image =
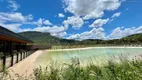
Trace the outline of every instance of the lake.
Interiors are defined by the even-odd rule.
[[[114,58],[112,59],[115,60],[121,57],[123,57],[127,56],[128,58],[130,57],[134,57],[134,56],[142,54],[142,48],[118,48],[114,47],[116,48],[97,48],[83,49],[73,50],[57,51],[43,51],[45,52],[41,54],[37,59],[35,63],[35,67],[36,67],[40,66],[45,67],[50,64],[52,64],[56,62],[57,65],[61,65],[65,63],[71,63],[72,59],[74,58],[78,58],[80,60],[82,65],[89,63],[91,62],[89,61],[95,62],[99,65],[100,64],[105,63],[106,60]]]

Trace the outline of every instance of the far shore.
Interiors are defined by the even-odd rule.
[[[84,50],[89,49],[102,48],[142,48],[142,47],[130,46],[110,46],[106,47],[90,47],[80,48],[76,48],[64,49],[54,49],[44,50],[47,51],[66,51],[79,50]]]

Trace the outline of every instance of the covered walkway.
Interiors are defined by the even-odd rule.
[[[37,57],[42,53],[42,50],[38,50],[40,51],[37,51],[33,54],[29,56],[20,62],[16,64],[8,69],[12,75],[13,73],[13,72],[22,76],[27,76],[25,75],[29,76],[33,71],[34,67],[34,62],[35,62]]]
[[[2,71],[6,69],[4,68],[8,68],[12,66],[25,58],[32,54],[34,51],[32,48],[32,43],[34,43],[30,40],[11,31],[7,29],[3,28],[5,27],[0,26],[0,71]]]

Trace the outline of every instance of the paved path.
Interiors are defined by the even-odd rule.
[[[34,67],[34,62],[35,62],[37,57],[44,51],[41,50],[37,51],[31,55],[21,61],[8,69],[11,75],[11,72],[13,75],[13,72],[18,74],[21,75],[25,75],[23,76],[27,75],[26,76],[30,75],[33,71]]]

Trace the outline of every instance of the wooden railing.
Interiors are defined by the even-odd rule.
[[[13,50],[11,55],[3,55],[3,52],[0,52],[0,71],[2,71],[12,66],[20,61],[21,61],[35,52],[37,50],[25,51],[27,50],[22,50],[18,51],[14,50],[14,52]]]

